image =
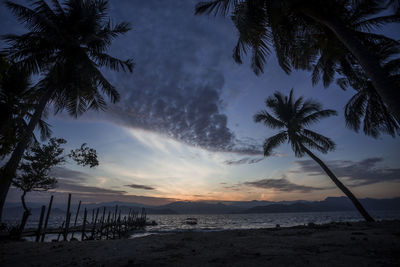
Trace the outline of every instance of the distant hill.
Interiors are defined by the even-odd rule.
[[[283,204],[274,204],[263,206],[258,206],[239,212],[242,213],[274,213],[297,212],[317,212],[340,211],[351,211],[356,210],[352,203],[348,198],[344,197],[328,197],[323,201],[307,202],[303,203]],[[361,199],[360,201],[364,207],[368,210],[400,210],[400,198],[388,199],[375,199],[367,198],[365,199]]]
[[[95,203],[82,205],[81,212],[82,214],[85,207],[91,215],[93,210],[99,208],[101,215],[103,207],[106,207],[106,213],[114,211],[116,205],[126,214],[131,209],[136,212],[140,212],[142,208],[146,208],[146,214],[210,214],[255,213],[274,213],[297,212],[318,212],[341,211],[352,211],[356,209],[348,198],[344,197],[329,197],[322,201],[303,201],[305,200],[272,202],[268,201],[242,201],[200,202],[179,201],[160,206],[155,206],[145,205],[138,203],[115,202]],[[360,199],[361,202],[367,210],[400,210],[400,197],[391,199],[374,199],[370,198]],[[18,218],[22,216],[23,210],[20,203],[7,203],[4,212],[4,218]],[[66,205],[57,204],[53,206],[51,216],[65,216]],[[38,217],[40,213],[41,203],[28,203],[28,206],[32,208],[33,218]],[[71,214],[75,214],[77,207],[77,203],[71,206]]]
[[[223,214],[235,212],[240,210],[244,210],[242,209],[240,207],[230,206],[220,203],[213,204],[209,203],[201,202],[189,202],[182,201],[178,202],[175,202],[162,206],[161,207],[173,210],[177,212],[179,214]]]

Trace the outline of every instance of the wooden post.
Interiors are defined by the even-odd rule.
[[[44,242],[46,231],[47,227],[50,214],[52,206],[52,204],[54,196],[52,194],[50,200],[47,213],[44,226],[43,231],[43,233],[41,237],[41,242]]]
[[[96,215],[93,223],[92,232],[91,239],[93,239],[94,241],[95,237],[96,227],[96,223],[98,218],[99,208],[97,208]]]
[[[103,207],[103,212],[101,221],[100,232],[100,239],[102,239],[103,231],[104,222],[105,218],[105,213],[106,209],[107,208]]]
[[[94,220],[94,216],[95,212],[94,207],[92,210],[92,217],[91,224],[93,224]]]
[[[86,220],[87,216],[87,211],[85,207],[84,211],[84,215],[82,228],[82,232],[81,241],[84,241],[85,233]]]
[[[115,222],[117,218],[117,215],[118,205],[115,206],[114,220]]]
[[[61,226],[60,230],[58,234],[57,241],[59,241],[62,231],[63,232],[62,228],[63,229],[65,222],[66,221],[64,221]]]
[[[113,218],[114,216],[113,225],[113,230],[112,228],[113,232],[112,230],[113,234],[113,239],[115,239],[116,225],[117,217],[118,205],[116,205],[114,214]]]
[[[79,214],[81,203],[81,201],[79,201],[79,202],[75,218],[74,223],[74,230],[75,228],[77,223],[77,219]],[[74,231],[72,231],[72,232],[71,241],[74,236]]]
[[[111,212],[109,209],[108,215],[106,227],[106,238],[108,241],[109,237],[109,233],[110,221]]]
[[[44,217],[45,209],[46,207],[43,205],[41,209],[40,220],[39,218],[39,223],[36,236],[36,242],[39,242],[42,228],[43,221]]]
[[[67,209],[66,216],[65,226],[64,239],[62,240],[66,241],[67,239],[68,230],[69,226],[70,214],[71,195],[69,192],[68,197]]]
[[[118,229],[117,227],[118,233],[118,237],[121,238],[121,210],[120,208],[119,213],[117,225]]]

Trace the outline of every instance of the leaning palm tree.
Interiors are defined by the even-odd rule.
[[[378,54],[365,45],[365,34],[374,35],[372,29],[376,26],[380,26],[390,23],[398,23],[400,19],[397,0],[384,1],[370,0],[355,1],[351,0],[311,0],[307,1],[293,0],[215,0],[199,3],[196,7],[196,14],[210,13],[226,15],[232,10],[231,17],[239,33],[238,41],[234,51],[234,59],[241,64],[241,55],[249,49],[252,51],[252,67],[257,74],[262,72],[268,56],[275,50],[279,63],[283,70],[289,73],[292,68],[310,70],[311,66],[318,54],[319,48],[306,44],[313,43],[315,35],[322,35],[328,42],[335,43],[339,41],[342,46],[352,54],[371,81],[377,92],[400,123],[400,94],[397,86],[389,79],[388,75],[381,67]],[[393,14],[381,16],[382,12],[386,11],[389,7],[393,7]],[[350,20],[354,18],[360,19],[358,21]]]
[[[107,96],[113,103],[119,100],[119,95],[117,91],[107,80],[99,69],[105,67],[117,71],[121,70],[132,72],[133,64],[131,60],[121,60],[105,54],[114,39],[130,30],[129,24],[125,22],[113,25],[107,13],[108,1],[104,0],[66,0],[62,5],[56,0],[51,0],[52,6],[43,0],[39,0],[32,3],[31,8],[9,1],[5,1],[6,5],[19,20],[28,29],[27,33],[20,35],[9,34],[2,37],[9,45],[2,52],[21,67],[28,69],[32,73],[39,74],[43,78],[35,87],[38,102],[32,117],[29,121],[25,134],[14,150],[9,160],[3,168],[0,179],[0,216],[11,181],[30,140],[31,134],[38,123],[47,105],[51,103],[57,112],[67,109],[68,113],[75,117],[90,109],[105,109],[106,102],[103,96]]]
[[[316,161],[343,193],[352,201],[354,205],[366,221],[375,221],[372,218],[353,194],[316,155],[309,150],[314,149],[322,153],[326,153],[335,149],[335,143],[329,138],[306,128],[308,126],[319,121],[321,119],[337,114],[336,111],[328,109],[323,110],[321,104],[312,100],[304,100],[302,96],[296,100],[293,96],[293,90],[291,90],[289,96],[283,96],[280,92],[276,92],[273,96],[268,97],[266,101],[266,106],[272,110],[272,114],[265,110],[258,112],[254,117],[255,122],[262,122],[268,127],[274,129],[282,129],[279,133],[265,140],[263,146],[265,156],[270,156],[273,149],[277,147],[286,141],[290,143],[296,157],[301,157],[306,154]]]

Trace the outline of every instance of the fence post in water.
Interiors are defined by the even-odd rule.
[[[121,238],[121,210],[120,208],[119,213],[117,224],[118,237]]]
[[[105,218],[105,212],[106,208],[104,206],[103,208],[103,212],[101,220],[100,231],[100,239],[102,239],[103,231],[104,222]]]
[[[71,240],[74,238],[74,234],[75,230],[74,232],[77,223],[77,219],[79,214],[81,203],[81,201],[79,201],[79,202],[75,218],[74,223],[74,230],[72,231]]]
[[[36,242],[39,242],[41,233],[41,230],[43,222],[45,210],[45,206],[43,205],[41,209],[40,220],[39,218],[39,223],[36,236]]]
[[[43,233],[41,237],[41,242],[44,242],[46,232],[49,218],[51,210],[53,200],[54,196],[52,194],[50,200],[47,213],[44,226],[43,231]]]
[[[118,205],[116,205],[115,208],[114,216],[113,216],[114,218],[112,226],[113,225],[112,231],[113,233],[113,239],[115,239],[116,224],[117,218]]]
[[[68,230],[69,226],[70,214],[71,195],[69,192],[68,196],[68,200],[66,216],[65,227],[64,237],[64,241],[68,240],[67,239]]]
[[[61,226],[60,230],[58,234],[57,241],[59,241],[62,231],[63,233],[63,229],[65,222],[66,221],[64,221]]]
[[[108,241],[109,237],[109,233],[110,221],[111,212],[109,209],[108,216],[106,226],[106,238]]]
[[[84,241],[85,233],[86,220],[87,216],[87,211],[85,207],[84,211],[84,215],[82,228],[82,232],[81,241]]]
[[[92,232],[91,239],[95,240],[93,239],[95,239],[96,225],[98,217],[99,209],[100,208],[97,208],[96,215],[93,223]]]

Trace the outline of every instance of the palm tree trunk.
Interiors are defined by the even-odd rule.
[[[367,222],[374,222],[374,220],[364,208],[358,200],[353,194],[333,173],[322,161],[309,150],[303,146],[303,150],[314,160],[316,161],[327,174],[336,185],[352,202],[359,212],[364,218]]]
[[[374,51],[368,51],[362,43],[355,37],[354,32],[335,20],[325,18],[313,13],[310,10],[304,11],[305,14],[320,23],[328,27],[346,47],[357,59],[359,63],[362,67],[366,74],[370,79],[380,97],[386,104],[395,117],[398,123],[400,123],[400,91],[398,87],[390,78],[388,74],[382,69],[378,57],[374,55]]]
[[[25,198],[26,192],[25,190],[21,196],[21,200],[24,210],[23,216],[20,224],[18,233],[19,237],[19,239],[25,227],[26,223],[28,219],[31,214],[31,213],[27,206],[26,207]]]
[[[24,153],[31,139],[34,130],[40,119],[48,101],[50,100],[52,94],[52,90],[47,90],[42,96],[29,123],[22,139],[17,145],[12,154],[10,158],[4,167],[1,172],[0,183],[0,223],[2,220],[2,214],[3,208],[8,192],[11,182],[14,177],[19,164]]]
[[[21,200],[23,207],[25,211],[25,212],[29,212],[29,210],[27,206],[26,205],[25,198],[26,192],[25,190],[21,196]]]

